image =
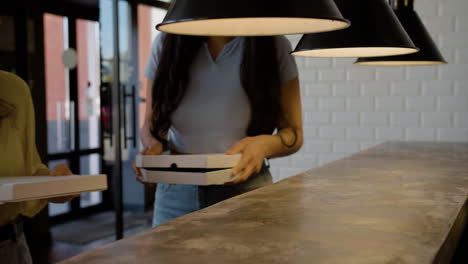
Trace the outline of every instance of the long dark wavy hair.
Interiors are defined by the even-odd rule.
[[[279,67],[274,37],[246,37],[242,61],[240,66],[241,83],[249,99],[251,114],[249,126],[246,132],[248,136],[256,136],[262,134],[272,134],[278,125],[281,112],[280,101],[280,90]],[[156,72],[152,93],[152,107],[153,113],[151,134],[161,142],[167,143],[166,134],[171,125],[171,117],[180,104],[186,92],[190,77],[190,69],[197,54],[207,37],[188,36],[165,34],[162,40],[162,50]]]

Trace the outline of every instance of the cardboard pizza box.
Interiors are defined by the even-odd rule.
[[[214,185],[223,185],[228,182],[230,182],[236,177],[232,175],[232,169],[215,170],[197,171],[184,171],[144,169],[142,171],[143,181],[151,183],[165,183],[174,184],[197,185],[201,186]]]
[[[232,168],[241,160],[241,155],[209,154],[201,154],[199,155],[155,155],[151,156],[139,155],[136,159],[136,166],[141,168],[143,180],[152,183],[160,183],[179,184],[207,186],[208,185],[222,185],[233,180],[236,177],[232,175]]]
[[[140,168],[186,168],[209,169],[223,169],[232,168],[240,161],[241,155],[239,154],[234,155],[216,154],[199,154],[195,155],[138,155],[136,158],[136,166]]]
[[[59,176],[55,177],[49,176],[33,176],[11,177],[0,177],[0,203],[15,202],[40,199],[66,196],[89,192],[102,191],[107,189],[107,175],[72,175],[70,176]]]

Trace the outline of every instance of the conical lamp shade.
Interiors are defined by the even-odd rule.
[[[387,1],[383,0],[334,0],[345,18],[350,20],[352,24],[349,28],[339,31],[315,34],[310,34],[304,35],[292,55],[315,57],[365,57],[395,55],[407,54],[417,52],[418,50],[395,15]]]
[[[158,30],[174,34],[206,36],[266,36],[331,31],[345,28],[349,26],[349,21],[344,18],[332,0],[220,0],[175,0],[171,6],[163,22],[157,26]]]
[[[415,44],[421,50],[417,53],[400,56],[394,56],[370,58],[359,58],[355,64],[361,65],[382,66],[413,66],[446,64],[447,63],[443,57],[417,14],[412,8],[406,7],[401,7],[395,11],[396,14]]]

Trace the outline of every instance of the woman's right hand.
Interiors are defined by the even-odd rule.
[[[141,155],[160,155],[163,151],[163,144],[158,141],[154,140],[154,142],[143,150],[140,154]],[[133,165],[133,169],[135,173],[136,177],[136,180],[141,183],[154,188],[155,184],[154,183],[150,183],[143,181],[142,175],[140,169],[136,167],[136,163],[134,161]]]
[[[73,174],[67,164],[58,164],[54,169],[49,172],[50,176],[56,177],[73,175]],[[48,201],[52,203],[58,203],[62,204],[70,201],[80,196],[81,195],[77,194],[75,195],[65,196],[61,197],[49,198]]]

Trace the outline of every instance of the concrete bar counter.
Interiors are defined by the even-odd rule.
[[[390,142],[327,165],[244,195],[234,198],[198,212],[177,219],[159,227],[68,259],[62,264],[83,263],[115,264],[120,263],[237,263],[256,263],[260,264],[291,263],[449,263],[465,226],[467,215],[468,181],[468,143],[442,143]]]

